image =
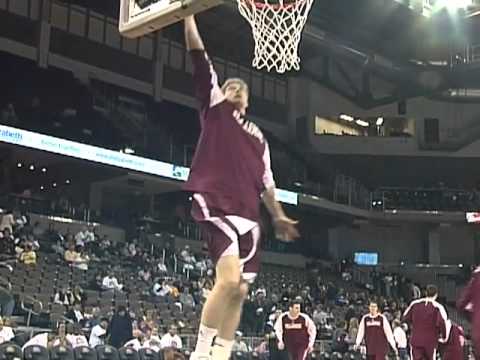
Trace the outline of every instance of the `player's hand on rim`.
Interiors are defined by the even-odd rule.
[[[296,227],[298,221],[291,219],[286,216],[281,216],[274,219],[273,223],[275,230],[275,234],[278,239],[285,242],[291,242],[298,238],[300,235]]]

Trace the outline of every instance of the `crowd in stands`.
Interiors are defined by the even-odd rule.
[[[75,232],[60,233],[53,225],[46,229],[37,223],[31,225],[28,214],[6,211],[2,215],[0,223],[3,227],[0,236],[1,255],[6,267],[0,267],[0,276],[10,282],[10,289],[6,285],[0,286],[0,304],[4,321],[0,330],[0,342],[15,341],[25,348],[32,344],[51,347],[61,344],[92,347],[108,344],[118,348],[128,346],[136,350],[146,348],[156,351],[173,348],[180,353],[187,354],[193,344],[188,339],[196,333],[202,305],[213,286],[214,268],[203,252],[195,252],[187,246],[176,251],[173,243],[154,244],[137,238],[122,243],[100,233],[98,227],[86,226]],[[258,277],[244,305],[240,328],[235,341],[234,352],[258,356],[265,359],[279,353],[274,333],[275,321],[293,299],[301,299],[304,312],[311,316],[317,328],[317,340],[316,357],[327,351],[341,355],[350,354],[355,341],[361,316],[366,313],[369,300],[375,299],[383,313],[391,323],[398,342],[404,344],[409,331],[401,316],[409,301],[422,295],[420,286],[396,274],[372,272],[369,284],[354,284],[347,264],[343,263],[332,268],[316,264],[307,270],[268,265]],[[28,325],[55,330],[41,331],[31,339],[18,335],[15,323],[20,319],[28,319]]]

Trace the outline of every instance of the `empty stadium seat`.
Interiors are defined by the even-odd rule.
[[[75,360],[97,360],[97,352],[96,350],[86,346],[79,346],[81,347],[76,347],[74,350],[74,354]]]
[[[50,350],[50,360],[74,360],[74,355],[72,347],[68,347],[61,345],[60,346],[56,346],[51,349]]]
[[[49,353],[47,349],[45,347],[37,345],[33,345],[26,347],[23,352],[24,352],[24,360],[49,360]]]
[[[119,360],[119,356],[118,351],[115,347],[108,345],[100,345],[95,348],[97,352],[97,356],[98,360]]]
[[[158,353],[148,348],[143,348],[139,350],[139,354],[140,360],[162,360],[163,356],[162,357],[161,351]]]
[[[21,348],[17,345],[10,343],[6,343],[1,345],[0,346],[0,360],[11,360],[22,359],[22,352]]]
[[[139,360],[140,358],[138,353],[134,348],[130,347],[123,347],[119,349],[119,356],[120,360]]]

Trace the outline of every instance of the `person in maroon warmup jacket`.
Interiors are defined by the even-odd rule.
[[[286,349],[289,355],[289,360],[305,360],[308,354],[310,354],[313,350],[314,344],[316,337],[316,327],[312,319],[307,315],[301,312],[301,304],[297,301],[292,301],[289,305],[289,311],[279,316],[274,326],[276,336],[278,340],[278,349],[281,350]]]
[[[275,197],[275,183],[270,164],[270,155],[267,141],[262,132],[256,125],[245,117],[248,104],[248,86],[242,79],[229,79],[220,87],[212,64],[206,52],[193,16],[187,16],[184,21],[186,46],[192,58],[194,91],[199,103],[201,132],[194,155],[189,177],[183,189],[193,193],[192,216],[199,224],[207,238],[209,254],[216,265],[216,279],[215,284],[203,307],[196,347],[191,356],[192,360],[207,359],[211,357],[215,360],[228,360],[240,319],[242,304],[248,292],[248,283],[253,281],[259,269],[260,207],[262,201],[271,215],[277,238],[286,241],[292,241],[299,236],[295,226],[297,222],[287,217]],[[216,343],[211,347],[214,337]]]
[[[463,312],[467,312],[469,313],[472,325],[472,340],[476,358],[480,358],[480,266],[473,271],[472,276],[469,282],[462,292],[457,301],[457,309]]]
[[[411,323],[411,336],[410,340],[411,354],[411,360],[418,360],[422,359],[429,360],[435,360],[438,344],[440,342],[445,343],[449,336],[451,325],[444,307],[436,301],[438,294],[436,285],[428,285],[426,289],[426,297],[414,300],[405,311],[403,315],[405,321]]]
[[[389,349],[389,343],[397,356],[398,354],[396,344],[391,327],[386,317],[382,314],[378,312],[378,304],[372,300],[369,305],[369,314],[364,315],[361,319],[354,348],[355,350],[359,348],[363,340],[365,339],[367,359],[370,360],[385,360]]]
[[[464,351],[465,337],[464,332],[462,327],[452,322],[451,326],[450,335],[446,343],[440,343],[440,351],[442,360],[464,360]]]

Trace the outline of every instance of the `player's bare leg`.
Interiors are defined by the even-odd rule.
[[[234,334],[238,325],[239,318],[241,311],[241,305],[243,300],[238,300],[241,298],[240,281],[240,260],[238,256],[224,256],[219,259],[216,268],[216,279],[215,284],[204,305],[202,312],[201,321],[194,358],[207,357],[210,352],[210,347],[214,336],[217,335],[216,343],[222,346],[215,353],[214,358],[220,360],[227,360],[230,355],[231,348],[233,344]],[[230,326],[222,326],[227,317],[238,318],[235,328],[232,330],[234,321],[229,319]],[[221,333],[216,333],[222,329]],[[235,310],[238,306],[238,311]]]
[[[228,307],[227,314],[223,320],[218,330],[218,337],[229,340],[234,340],[236,330],[237,330],[240,323],[241,315],[244,301],[247,295],[248,291],[248,284],[245,282],[241,282],[240,286],[239,291],[236,296],[234,296]]]

